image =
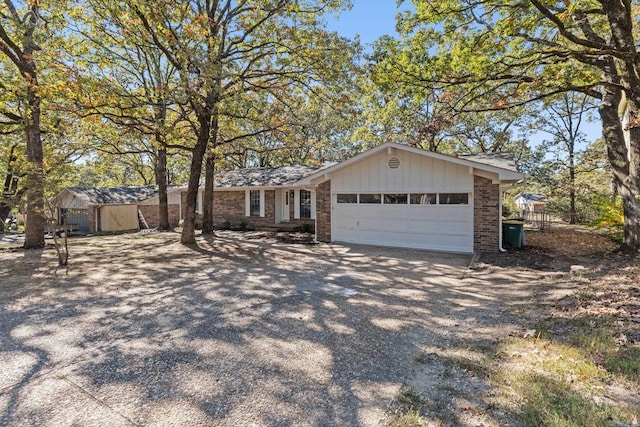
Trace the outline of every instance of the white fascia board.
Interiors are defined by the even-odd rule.
[[[497,174],[499,180],[524,180],[524,174],[506,169],[460,158],[433,152],[396,143],[388,142],[356,155],[342,162],[319,171],[293,184],[302,186],[309,185],[316,185],[329,179],[331,173],[349,166],[355,163],[377,154],[382,151],[396,149],[419,155],[437,159],[464,166],[471,167],[477,170],[489,172]]]

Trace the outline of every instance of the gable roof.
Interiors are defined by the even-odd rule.
[[[75,197],[79,199],[88,205],[123,204],[134,204],[158,195],[158,190],[157,186],[124,186],[122,187],[93,187],[89,188],[77,187],[69,187],[64,190],[71,193]]]
[[[321,167],[315,166],[294,165],[294,166],[275,167],[265,168],[247,168],[220,172],[215,174],[214,183],[214,188],[262,187],[289,186],[322,169],[329,167],[331,165],[326,165]]]
[[[497,167],[504,169],[515,171],[517,172],[516,162],[512,154],[507,152],[495,152],[491,153],[471,154],[466,154],[458,156],[460,158],[469,160],[480,163]]]
[[[473,168],[474,172],[480,171],[486,173],[496,176],[499,181],[512,184],[524,180],[524,175],[515,170],[515,162],[513,170],[505,163],[500,166],[476,160],[446,155],[400,144],[391,142],[387,142],[352,157],[342,162],[318,171],[302,180],[297,184],[304,185],[308,185],[321,180],[328,174],[346,167],[377,154],[382,151],[387,150],[391,152],[394,150],[400,150],[419,155],[433,158]]]

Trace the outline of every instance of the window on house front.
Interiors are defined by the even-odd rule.
[[[357,194],[337,194],[337,203],[353,204],[357,203],[358,198]]]
[[[384,194],[384,204],[407,204],[407,194]]]
[[[300,218],[311,218],[311,192],[307,190],[300,190]]]
[[[468,197],[468,193],[439,193],[439,204],[443,205],[446,204],[469,204]]]
[[[436,204],[436,193],[414,193],[410,195],[410,204],[415,205]]]
[[[382,200],[381,194],[360,194],[359,197],[359,203],[364,204],[381,204]]]
[[[258,190],[251,190],[250,193],[250,216],[260,216],[260,191]]]

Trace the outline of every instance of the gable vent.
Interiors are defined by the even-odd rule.
[[[397,157],[391,157],[388,161],[388,168],[391,169],[398,169],[400,166],[400,159]]]

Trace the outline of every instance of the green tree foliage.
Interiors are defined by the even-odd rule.
[[[273,102],[269,96],[255,99],[250,104],[252,108],[256,108],[260,115],[252,120],[235,121],[237,125],[242,127],[242,133],[238,130],[227,135],[226,129],[221,129],[221,139],[226,142],[221,145],[221,155],[236,167],[264,167],[303,164],[319,165],[329,161],[335,161],[346,157],[350,154],[351,138],[357,117],[355,88],[349,78],[340,89],[315,84],[311,93],[298,90],[283,95],[282,102]],[[234,135],[247,135],[247,137],[234,139]]]
[[[323,30],[321,16],[346,6],[346,2],[338,0],[265,0],[252,2],[224,0],[214,1],[195,0],[184,2],[173,1],[161,2],[138,0],[129,0],[119,3],[97,1],[91,2],[124,29],[138,28],[143,30],[142,41],[156,46],[177,72],[180,95],[195,119],[191,121],[195,137],[192,153],[186,201],[186,212],[181,241],[186,244],[194,243],[195,211],[197,193],[203,164],[209,147],[217,147],[222,113],[227,105],[246,94],[269,92],[278,100],[278,92],[289,91],[294,87],[312,87],[317,82],[331,79],[343,69],[339,61],[349,53],[344,48],[345,44],[338,37]],[[210,222],[213,185],[214,158],[209,154],[205,179],[205,222]]]
[[[529,117],[524,108],[492,111],[466,111],[455,106],[467,95],[466,89],[443,84],[438,69],[430,65],[431,60],[428,51],[436,47],[425,50],[410,39],[396,39],[386,36],[377,41],[368,64],[371,79],[363,85],[363,109],[366,119],[358,131],[357,137],[376,145],[388,141],[407,144],[425,149],[449,154],[478,153],[489,153],[501,151],[511,151],[521,162],[529,157],[530,153],[526,144]],[[429,77],[418,81],[415,77],[418,73]]]
[[[456,94],[449,101],[450,108],[456,111],[489,111],[513,108],[565,92],[577,91],[594,98],[597,103],[613,177],[623,201],[625,223],[624,244],[640,249],[640,202],[636,197],[640,192],[640,65],[637,60],[637,44],[635,28],[639,8],[634,2],[576,1],[542,2],[538,0],[497,2],[489,1],[435,1],[413,0],[414,10],[406,12],[397,23],[405,44],[396,63],[405,71],[405,81],[420,87],[436,85],[439,91]],[[626,144],[618,112],[623,96],[627,101],[625,107],[630,117],[628,131],[630,144]]]
[[[549,135],[551,139],[546,139],[540,148],[544,153],[549,162],[556,170],[556,175],[566,177],[560,183],[564,184],[560,187],[568,196],[568,210],[569,222],[574,225],[577,221],[577,183],[578,175],[584,172],[577,164],[586,144],[586,136],[582,129],[587,117],[588,112],[594,108],[593,99],[581,93],[575,92],[565,92],[561,96],[545,99],[544,110],[534,124],[534,128]]]
[[[574,153],[574,175],[575,197],[574,202],[576,222],[590,223],[601,214],[604,200],[611,200],[615,198],[612,188],[611,170],[607,158],[606,148],[603,140],[599,139]],[[547,208],[552,214],[568,221],[571,221],[571,200],[570,193],[566,190],[570,187],[571,176],[566,166],[567,154],[562,152],[559,153],[564,161],[560,162],[552,155],[547,155],[550,151],[543,146],[538,148],[538,154],[541,159],[534,168],[530,169],[530,177],[527,183],[526,192],[542,193],[548,196],[549,200]]]
[[[8,138],[4,163],[7,174],[18,179],[17,191],[2,192],[6,196],[0,203],[0,214],[8,207],[20,204],[25,197],[27,219],[25,248],[36,248],[44,246],[45,209],[44,197],[54,176],[64,171],[65,165],[80,153],[81,149],[69,137],[76,128],[76,124],[68,114],[69,106],[67,102],[74,87],[71,81],[72,70],[68,63],[67,53],[73,45],[62,30],[72,13],[65,2],[50,1],[45,4],[35,1],[21,1],[3,0],[0,4],[0,133]],[[9,161],[14,156],[16,161]]]
[[[192,144],[180,125],[185,120],[184,97],[180,98],[179,83],[177,71],[160,48],[146,41],[146,32],[140,28],[128,26],[127,16],[112,15],[112,9],[102,7],[97,1],[92,9],[88,10],[77,25],[76,31],[86,47],[75,63],[82,75],[80,90],[75,97],[82,115],[87,118],[94,116],[101,119],[93,130],[94,138],[100,142],[94,147],[100,153],[119,157],[121,162],[134,169],[145,184],[149,184],[148,171],[150,167],[159,191],[159,229],[169,229],[167,194],[167,159],[179,149],[189,150]]]

